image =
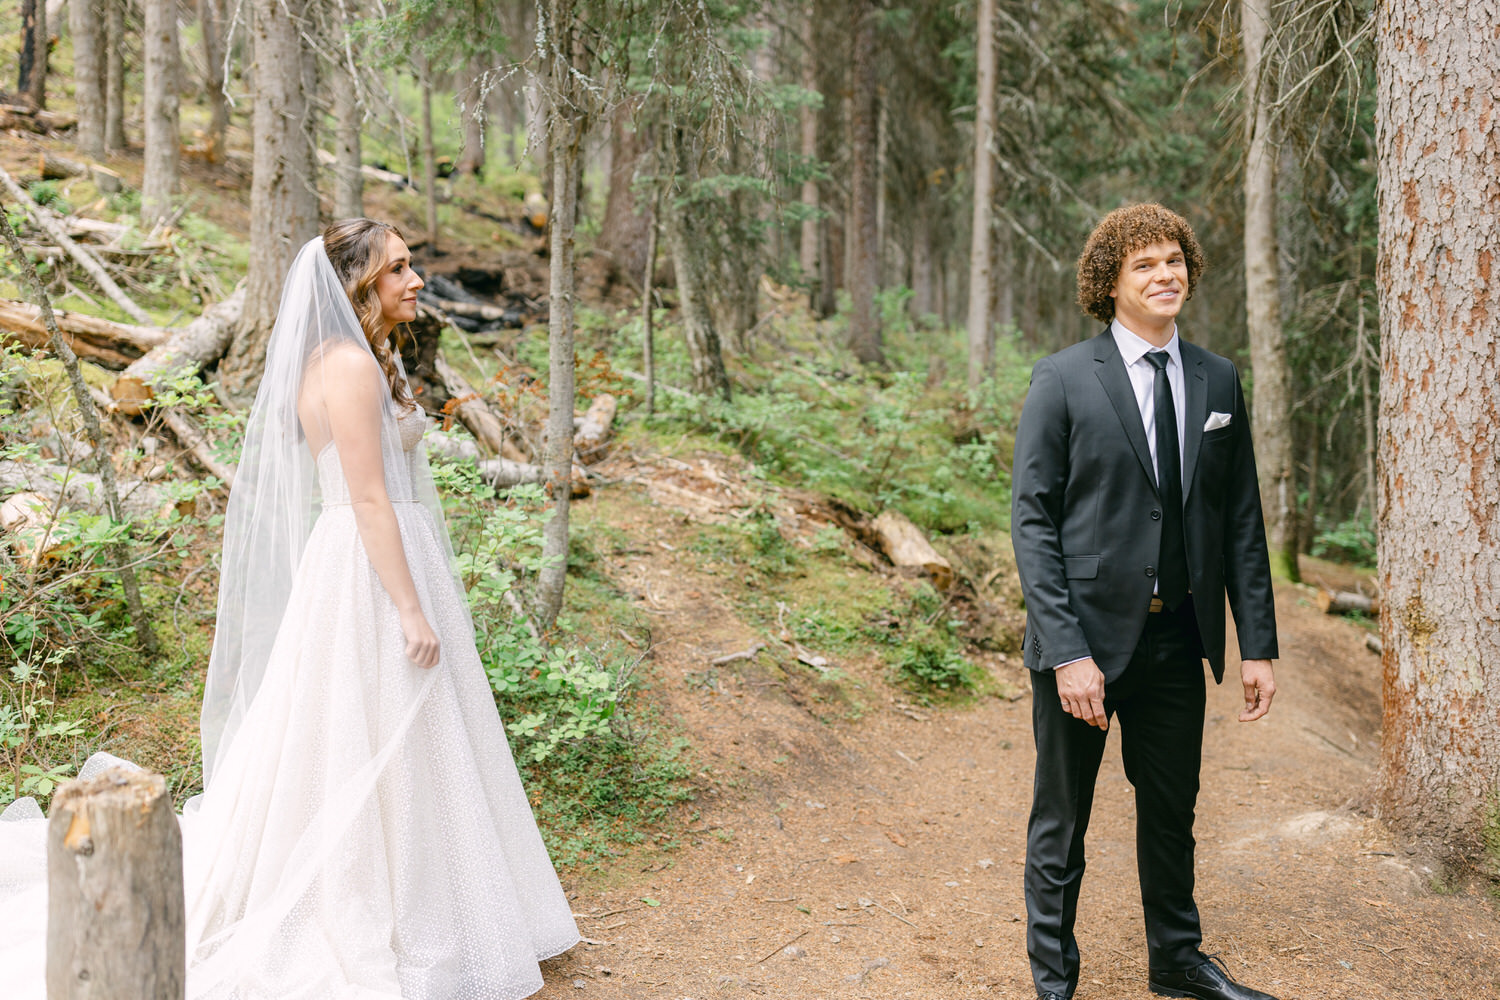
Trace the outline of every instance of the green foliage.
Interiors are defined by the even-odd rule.
[[[623,711],[634,688],[639,656],[630,656],[609,645],[583,641],[589,626],[562,621],[556,634],[539,634],[521,602],[525,587],[543,569],[542,531],[550,515],[541,486],[519,486],[501,496],[479,479],[472,463],[436,463],[433,474],[448,505],[459,571],[467,589],[480,659],[492,686],[519,765],[525,770],[536,808],[556,859],[567,864],[611,854],[613,844],[639,842],[641,825],[659,821],[673,804],[687,797],[684,745],[654,734]],[[586,573],[594,558],[585,546],[579,546],[571,565]]]
[[[84,736],[85,728],[81,722],[55,712],[53,700],[46,695],[47,683],[43,668],[55,666],[73,654],[71,649],[54,649],[43,664],[25,661],[15,663],[10,667],[8,680],[0,679],[6,697],[0,703],[0,766],[9,782],[0,777],[0,807],[22,796],[48,797],[57,785],[72,775],[72,763],[65,755],[59,762],[58,753]]]
[[[1364,567],[1373,567],[1376,562],[1376,537],[1373,522],[1368,513],[1362,513],[1354,518],[1341,522],[1332,528],[1319,533],[1316,537],[1310,555],[1321,558],[1327,558]]]
[[[975,669],[957,650],[952,636],[943,630],[922,624],[902,636],[903,642],[894,664],[899,680],[920,692],[949,694],[970,692],[978,685]]]
[[[62,195],[58,180],[40,180],[31,183],[28,187],[28,194],[39,205],[51,208],[60,214],[67,215],[72,213],[73,207]]]

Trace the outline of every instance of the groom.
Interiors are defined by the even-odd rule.
[[[1096,778],[1111,717],[1121,721],[1123,765],[1137,797],[1137,858],[1148,945],[1150,991],[1160,995],[1208,1000],[1273,1000],[1266,994],[1239,984],[1199,950],[1201,931],[1194,898],[1194,822],[1205,708],[1204,657],[1218,682],[1223,679],[1226,592],[1238,630],[1245,701],[1242,723],[1264,717],[1275,691],[1271,660],[1278,655],[1272,590],[1249,424],[1237,371],[1231,362],[1179,339],[1175,318],[1204,270],[1203,253],[1186,220],[1158,205],[1133,205],[1108,214],[1090,236],[1078,263],[1078,302],[1091,316],[1110,325],[1100,334],[1037,363],[1015,441],[1012,537],[1027,609],[1024,659],[1033,679],[1033,723],[1037,757],[1025,876],[1030,964],[1040,1000],[1069,1000],[1079,981],[1079,953],[1073,930],[1085,862],[1084,845]]]

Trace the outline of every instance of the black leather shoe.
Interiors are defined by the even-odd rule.
[[[1189,970],[1172,972],[1151,972],[1149,976],[1149,987],[1152,993],[1163,996],[1181,998],[1196,998],[1200,1000],[1277,1000],[1271,995],[1236,983],[1229,975],[1222,962],[1210,955],[1210,959]]]
[[[1061,995],[1051,992],[1038,994],[1038,1000],[1068,1000]]]

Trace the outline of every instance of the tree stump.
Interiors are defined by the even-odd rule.
[[[115,767],[87,781],[74,781],[60,788],[53,800],[48,829],[48,866],[47,991],[49,1000],[181,1000],[185,995],[185,912],[181,834],[162,776]]]

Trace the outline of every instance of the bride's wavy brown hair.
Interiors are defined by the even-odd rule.
[[[404,239],[400,230],[393,225],[365,218],[352,218],[332,222],[323,231],[324,248],[356,314],[368,343],[388,381],[393,399],[404,408],[412,408],[415,402],[405,381],[400,376],[394,352],[382,334],[382,311],[375,285],[387,262],[386,248],[388,233]]]

